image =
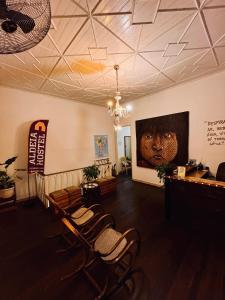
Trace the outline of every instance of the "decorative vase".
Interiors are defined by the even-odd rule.
[[[2,189],[0,189],[0,198],[4,199],[11,198],[14,194],[15,192],[14,187],[10,187],[12,188]]]

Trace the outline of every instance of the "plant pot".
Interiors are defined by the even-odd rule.
[[[14,187],[10,187],[12,188],[2,189],[0,189],[0,198],[4,199],[11,198],[14,194],[15,192]]]

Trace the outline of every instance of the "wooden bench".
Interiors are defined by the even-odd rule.
[[[66,209],[75,205],[81,198],[82,197],[81,192],[81,188],[75,186],[71,186],[64,189],[58,190],[53,192],[49,195],[61,208]],[[56,210],[55,213],[57,213]]]
[[[100,190],[100,195],[103,196],[107,195],[116,191],[116,177],[111,176],[107,176],[96,180],[96,182],[99,186]]]

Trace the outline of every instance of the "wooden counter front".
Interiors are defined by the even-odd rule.
[[[206,179],[191,176],[187,176],[183,178],[176,176],[166,177],[165,184],[165,214],[167,219],[172,217],[183,213],[187,216],[199,216],[203,214],[209,217],[214,214],[221,217],[225,219],[225,182]]]

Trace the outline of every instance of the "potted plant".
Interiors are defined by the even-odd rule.
[[[88,182],[95,181],[93,180],[97,179],[98,175],[100,174],[100,170],[99,170],[98,166],[94,165],[86,167],[83,170],[83,175],[86,181]]]
[[[18,158],[15,155],[14,157],[7,159],[4,163],[0,163],[0,165],[4,166],[4,170],[0,170],[0,198],[1,198],[5,199],[10,198],[14,195],[15,191],[15,181],[13,176],[9,176],[7,172],[8,167]]]
[[[156,166],[157,176],[159,177],[160,181],[161,182],[165,183],[165,178],[166,176],[170,176],[173,175],[174,170],[176,169],[176,165],[171,163],[167,163],[169,164],[163,164]]]

